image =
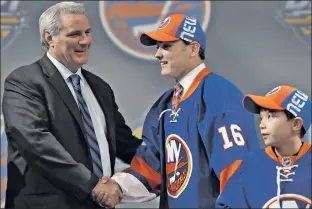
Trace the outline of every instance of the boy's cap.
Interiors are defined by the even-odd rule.
[[[204,32],[201,27],[200,22],[195,19],[196,18],[189,17],[183,14],[174,14],[165,18],[160,25],[156,31],[141,33],[140,40],[143,45],[149,46],[156,45],[157,41],[165,42],[172,41],[176,41],[180,39],[190,42],[195,41],[199,43],[201,48],[205,50],[206,44],[206,37]]]
[[[260,96],[247,94],[243,100],[243,104],[245,108],[250,112],[254,113],[259,114],[261,107],[274,110],[287,110],[291,113],[296,117],[301,117],[303,120],[303,126],[306,132],[309,128],[311,123],[311,102],[306,94],[293,87],[289,86],[278,86],[272,90],[264,96]]]

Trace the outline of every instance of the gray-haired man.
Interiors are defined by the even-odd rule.
[[[125,120],[118,110],[112,90],[109,85],[97,76],[83,69],[82,65],[88,61],[92,39],[91,30],[85,10],[82,4],[71,2],[61,2],[47,9],[40,17],[39,23],[41,42],[47,53],[39,60],[29,65],[23,66],[13,71],[5,80],[3,103],[3,111],[9,145],[8,160],[9,165],[8,174],[7,207],[22,208],[94,208],[101,207],[93,200],[97,200],[93,194],[101,194],[108,190],[115,192],[118,199],[121,195],[117,186],[110,183],[104,184],[99,183],[99,177],[113,175],[116,156],[129,164],[141,142],[133,136],[130,128],[125,124]],[[17,185],[17,181],[22,183]]]

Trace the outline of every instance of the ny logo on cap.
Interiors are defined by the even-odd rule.
[[[279,85],[278,87],[277,87],[273,89],[269,92],[268,91],[267,96],[270,95],[271,95],[279,91],[281,88]]]
[[[170,17],[168,17],[164,19],[160,25],[158,29],[161,29],[165,27],[169,24],[170,20]]]

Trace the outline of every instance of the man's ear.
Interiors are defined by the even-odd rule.
[[[45,39],[48,43],[50,47],[54,47],[53,43],[53,39],[52,35],[48,32],[46,30],[45,35]]]
[[[197,56],[199,53],[200,48],[200,44],[197,42],[195,41],[191,43],[191,48],[192,52],[191,50],[191,56]]]
[[[293,126],[293,130],[299,130],[300,131],[303,125],[303,121],[301,117],[296,117],[294,120]]]

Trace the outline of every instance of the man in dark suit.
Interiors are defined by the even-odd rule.
[[[88,20],[83,5],[79,3],[67,2],[61,2],[47,9],[40,17],[39,24],[42,45],[47,49],[47,53],[39,60],[29,65],[23,66],[13,71],[5,80],[3,103],[3,111],[9,145],[8,161],[9,165],[8,174],[8,191],[7,198],[12,201],[7,201],[7,207],[22,208],[63,208],[88,208],[107,207],[99,204],[95,194],[104,193],[108,190],[114,191],[121,197],[119,190],[114,184],[104,184],[99,182],[100,177],[113,175],[116,156],[125,162],[129,164],[142,140],[134,137],[117,107],[113,92],[109,85],[97,76],[80,67],[88,61],[92,37]],[[15,172],[14,177],[11,172]]]

